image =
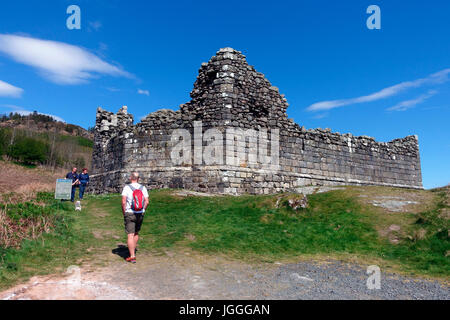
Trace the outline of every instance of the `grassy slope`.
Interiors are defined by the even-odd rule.
[[[417,213],[389,214],[359,200],[358,196],[360,189],[354,187],[309,196],[310,208],[296,212],[286,207],[277,209],[274,205],[279,195],[269,196],[215,197],[180,197],[167,190],[151,192],[151,208],[144,221],[140,246],[141,252],[159,250],[170,247],[184,246],[207,253],[220,253],[251,261],[293,260],[302,257],[328,258],[332,257],[389,267],[406,272],[448,279],[450,272],[449,256],[445,256],[450,249],[448,234],[448,219],[442,216],[442,210],[448,209],[443,192],[413,191],[424,195],[430,201]],[[107,253],[116,248],[118,243],[125,241],[119,195],[89,196],[81,213],[75,213],[71,208],[59,207],[57,214],[61,216],[55,232],[45,235],[39,240],[25,242],[20,250],[6,249],[2,254],[2,264],[0,268],[0,287],[4,287],[35,274],[44,274],[62,270],[71,264],[79,264],[95,255],[96,261],[108,262]],[[380,226],[390,225],[393,221],[403,228],[398,233],[400,242],[394,245],[380,231]],[[375,193],[381,191],[391,193],[391,189],[369,188],[369,192]],[[414,236],[419,229],[426,229],[426,235],[418,238]]]

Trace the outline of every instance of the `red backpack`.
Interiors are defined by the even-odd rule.
[[[131,185],[129,185],[129,186],[133,193],[132,196],[132,200],[131,209],[136,212],[137,211],[142,211],[144,208],[144,195],[142,191],[143,190],[143,186],[142,185],[137,189],[135,188]]]

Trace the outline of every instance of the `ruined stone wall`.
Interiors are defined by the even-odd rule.
[[[411,136],[386,143],[376,142],[373,138],[364,136],[360,137],[355,137],[350,134],[342,135],[325,130],[316,129],[316,130],[304,130],[296,137],[286,136],[282,144],[281,151],[282,172],[295,172],[301,176],[297,183],[304,184],[351,184],[374,185],[389,185],[393,186],[421,188],[422,184],[419,153],[417,136]]]
[[[91,191],[96,193],[119,192],[131,171],[140,171],[142,178],[141,182],[151,188],[182,188],[215,193],[240,194],[244,193],[263,194],[285,191],[296,191],[297,187],[307,185],[353,184],[364,185],[383,185],[416,188],[422,188],[419,150],[417,136],[411,136],[386,143],[376,141],[370,137],[355,137],[350,134],[341,134],[319,129],[307,130],[286,117],[287,100],[263,75],[247,64],[245,57],[242,53],[230,48],[220,49],[208,63],[203,63],[191,94],[192,101],[180,106],[178,111],[164,109],[150,114],[137,124],[133,126],[133,118],[124,107],[116,114],[98,108],[95,132]],[[253,130],[258,133],[267,130],[267,139],[260,140],[256,146],[258,154],[263,150],[271,154],[272,142],[269,138],[279,136],[279,165],[276,169],[252,162],[247,153],[255,148],[245,130]],[[220,132],[224,148],[221,162],[211,164],[195,159],[195,154],[204,151],[211,141],[194,135],[194,123],[201,123],[202,127],[200,131],[203,135],[213,128]],[[170,153],[181,140],[172,138],[176,129],[186,129],[191,133],[191,156],[189,163],[175,164]],[[226,143],[241,145],[243,149],[228,149]],[[236,131],[233,136],[227,135],[232,127]],[[234,163],[229,162],[231,156],[237,157]]]

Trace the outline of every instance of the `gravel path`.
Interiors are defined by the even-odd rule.
[[[393,274],[381,274],[381,289],[369,290],[366,285],[368,276],[364,267],[333,261],[328,262],[268,263],[250,264],[220,256],[203,255],[189,251],[179,252],[168,251],[162,255],[154,255],[138,256],[138,263],[134,265],[120,261],[118,257],[110,254],[115,261],[108,267],[92,271],[82,268],[79,273],[75,272],[69,277],[61,278],[50,277],[44,278],[33,278],[28,284],[19,286],[0,294],[0,299],[283,299],[287,300],[296,299],[441,299],[446,300],[450,299],[449,286],[438,282],[404,277]]]

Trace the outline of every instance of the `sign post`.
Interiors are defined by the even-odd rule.
[[[57,179],[56,183],[55,194],[55,199],[68,200],[72,199],[71,198],[72,184],[72,180],[70,179]]]

